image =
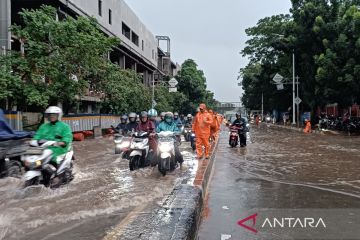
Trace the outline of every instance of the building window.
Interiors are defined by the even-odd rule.
[[[122,23],[122,34],[129,39],[131,39],[131,31],[129,27],[124,23]]]
[[[131,41],[137,46],[139,46],[139,38],[137,34],[133,32],[132,32],[131,36],[132,34]]]
[[[102,0],[98,0],[98,12],[99,16],[102,16]]]
[[[109,11],[109,24],[112,24],[112,12],[110,8]]]
[[[152,50],[152,59],[154,59],[154,50]]]
[[[142,51],[144,51],[144,40],[142,40]]]

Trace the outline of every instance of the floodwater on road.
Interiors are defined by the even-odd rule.
[[[245,218],[254,213],[264,214],[264,209],[323,209],[327,210],[342,209],[360,209],[360,137],[338,136],[315,134],[306,134],[285,129],[280,129],[272,125],[263,125],[259,128],[252,126],[250,132],[251,139],[246,148],[230,148],[228,141],[229,134],[224,130],[220,138],[213,171],[213,176],[208,190],[202,222],[198,234],[198,240],[227,239],[299,239],[292,237],[287,238],[270,234],[265,235],[256,234],[236,224],[239,220]],[[292,235],[291,229],[287,234]],[[339,237],[334,237],[330,239],[339,239]],[[246,224],[251,226],[251,221]],[[337,233],[342,233],[340,228]]]
[[[187,143],[183,143],[180,148],[184,156],[186,171],[178,169],[162,178],[156,167],[141,169],[131,173],[128,168],[128,161],[120,159],[119,155],[115,155],[113,142],[111,138],[102,138],[104,139],[89,140],[74,143],[75,155],[76,159],[74,165],[75,178],[70,184],[54,190],[39,186],[34,186],[23,189],[21,180],[13,178],[0,179],[0,239],[65,239],[66,234],[73,239],[112,239],[106,236],[111,233],[114,226],[120,222],[135,208],[159,201],[165,196],[170,193],[177,182],[193,178],[195,174],[197,165]]]

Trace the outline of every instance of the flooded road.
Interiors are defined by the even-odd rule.
[[[197,239],[301,239],[292,237],[285,238],[284,236],[268,234],[263,235],[255,234],[236,223],[254,213],[264,213],[263,209],[351,209],[355,211],[360,208],[360,137],[330,136],[315,134],[305,134],[284,129],[278,129],[273,126],[262,125],[261,128],[251,127],[251,141],[246,148],[239,148],[231,149],[228,144],[228,132],[222,132],[216,156],[212,179],[210,184],[202,222]],[[360,232],[357,237],[348,239],[360,239]],[[360,212],[356,220],[360,223]],[[245,224],[251,226],[251,221]],[[320,239],[311,237],[305,239]],[[338,237],[328,239],[340,239]],[[327,239],[324,234],[323,239]]]
[[[145,211],[151,211],[163,197],[171,193],[175,185],[179,182],[192,183],[196,171],[197,165],[192,152],[188,143],[183,143],[180,148],[184,157],[186,167],[182,170],[178,169],[164,177],[159,174],[157,168],[147,168],[132,172],[128,171],[128,160],[119,159],[119,155],[114,155],[114,145],[111,138],[104,138],[95,140],[89,140],[74,143],[75,153],[75,178],[69,185],[53,190],[40,186],[35,186],[24,189],[20,188],[23,184],[19,179],[11,178],[0,179],[0,239],[38,239],[121,239],[121,232],[124,227],[131,223],[131,218]]]

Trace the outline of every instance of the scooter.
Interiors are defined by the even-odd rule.
[[[184,135],[185,141],[189,142],[190,140],[191,135],[192,133],[192,129],[190,125],[190,127],[186,126],[185,125],[184,131]]]
[[[114,134],[115,152],[115,154],[122,154],[121,158],[127,159],[129,158],[130,148],[131,143],[132,139],[132,134],[134,133],[126,133],[123,131],[119,131],[114,128],[113,129],[118,133]]]
[[[158,160],[159,158],[158,165],[158,169],[160,173],[164,176],[165,176],[168,171],[172,171],[176,168],[175,149],[175,144],[178,144],[175,133],[170,131],[165,131],[157,134],[158,138],[158,155],[159,153]]]
[[[230,127],[230,136],[229,143],[232,148],[236,147],[238,145],[239,139],[238,132],[239,128],[234,126],[232,127]]]
[[[55,188],[68,183],[73,180],[74,176],[72,173],[73,165],[74,153],[72,147],[70,147],[69,151],[66,153],[57,157],[60,163],[56,168],[55,164],[51,162],[52,155],[45,154],[45,150],[49,147],[54,145],[57,141],[44,141],[40,140],[37,144],[31,143],[31,147],[26,151],[22,157],[22,161],[24,162],[25,170],[26,172],[23,178],[24,182],[24,188],[33,185],[44,184],[46,187]]]
[[[129,167],[130,171],[133,171],[142,167],[146,167],[146,161],[148,157],[149,151],[149,138],[148,140],[149,134],[146,132],[134,132],[132,140],[130,145],[129,162]]]

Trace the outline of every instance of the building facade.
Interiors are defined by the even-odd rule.
[[[163,56],[159,46],[159,41],[141,21],[139,18],[123,0],[0,0],[0,46],[3,51],[10,50],[21,50],[21,44],[8,30],[12,24],[22,24],[19,14],[22,8],[34,9],[38,8],[43,4],[50,5],[57,8],[59,20],[68,16],[74,17],[78,15],[87,16],[96,18],[99,23],[101,29],[106,35],[118,37],[121,41],[120,45],[115,48],[109,55],[111,61],[118,64],[122,69],[132,69],[142,76],[144,85],[151,86],[155,75],[164,79],[164,76],[173,76],[176,66],[170,59],[170,50],[166,51],[167,55]],[[87,94],[81,100],[86,103],[80,112],[95,112],[96,104],[100,100],[99,96],[94,95],[91,91],[87,91]],[[163,58],[159,66],[159,57]]]

